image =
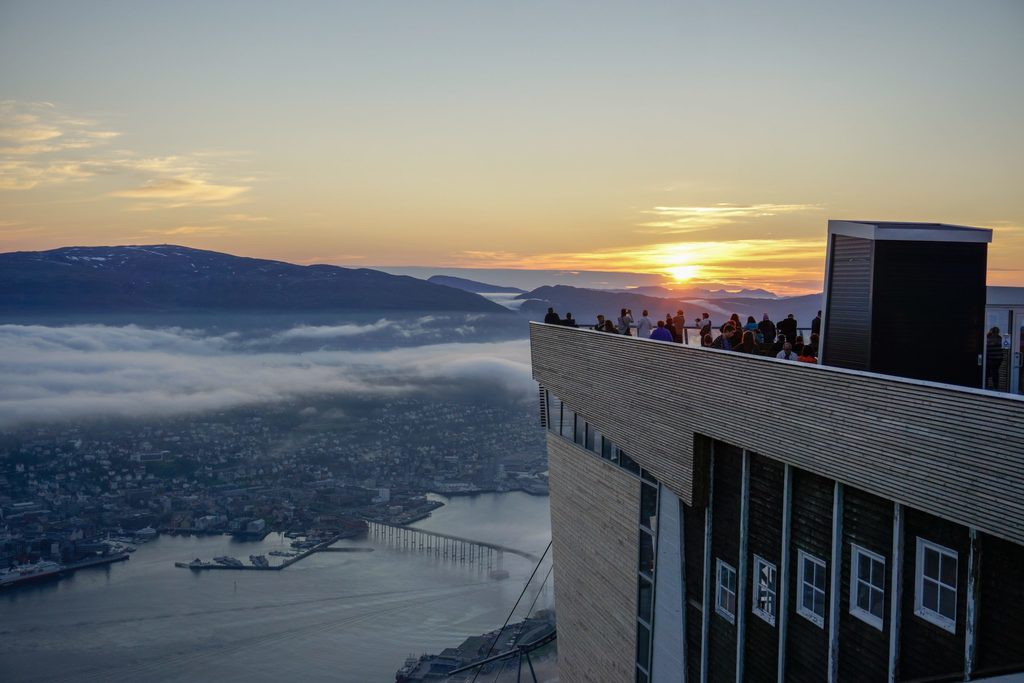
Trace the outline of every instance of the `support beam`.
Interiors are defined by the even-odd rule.
[[[970,539],[970,552],[968,560],[966,619],[965,640],[965,680],[971,680],[973,674],[976,667],[976,643],[978,627],[978,619],[981,560],[981,539],[976,529],[972,527],[969,531]]]
[[[777,610],[778,636],[777,679],[778,683],[785,683],[785,667],[788,614],[790,547],[793,472],[790,464],[784,464],[784,480],[780,566],[778,577],[778,599]]]
[[[744,652],[747,608],[746,610],[746,592],[748,568],[748,527],[750,484],[750,452],[744,449],[742,456],[740,523],[739,555],[738,568],[736,636],[736,681],[744,681]]]
[[[840,592],[842,573],[843,485],[837,481],[834,488],[832,527],[832,548],[830,574],[830,595],[828,609],[829,618],[828,629],[829,642],[828,661],[828,679],[830,683],[834,683],[839,680],[838,669],[839,643]]]
[[[681,585],[682,607],[681,613],[682,623],[682,659],[683,663],[682,680],[687,683],[689,669],[687,665],[689,654],[687,631],[687,614],[688,610],[687,599],[687,567],[685,549],[685,524],[686,506],[679,502],[679,532],[681,575]]]
[[[888,673],[888,683],[896,683],[899,669],[899,653],[900,633],[904,544],[904,518],[903,505],[894,502],[893,515],[892,544],[892,559],[890,601],[890,631]]]
[[[709,679],[709,659],[708,654],[710,629],[711,581],[711,566],[712,517],[714,462],[714,444],[712,443],[708,460],[709,464],[708,468],[707,503],[705,512],[704,556],[702,602],[701,649],[700,683],[707,683]]]

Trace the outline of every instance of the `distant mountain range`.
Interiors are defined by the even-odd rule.
[[[525,290],[515,287],[510,287],[495,285],[459,277],[440,275],[435,275],[428,278],[427,281],[436,284],[451,287],[465,291],[482,294],[517,294],[524,293]]]
[[[371,269],[351,269],[328,265],[302,266],[279,261],[240,257],[229,254],[171,245],[144,246],[70,247],[38,252],[13,252],[0,254],[0,313],[95,313],[221,311],[244,312],[271,311],[419,310],[508,313],[507,309],[472,292],[405,276],[398,276]]]
[[[562,318],[569,311],[580,324],[592,324],[598,313],[616,319],[623,307],[631,309],[636,319],[645,308],[652,319],[664,318],[667,313],[675,314],[682,309],[689,324],[704,312],[708,312],[714,321],[721,323],[733,313],[739,314],[744,321],[749,314],[759,321],[766,312],[773,321],[778,321],[792,312],[801,326],[808,326],[822,304],[822,294],[770,299],[753,297],[699,298],[660,297],[636,293],[637,289],[622,291],[596,290],[559,285],[540,287],[516,297],[523,300],[520,310],[534,319],[542,318],[548,307],[553,307]]]

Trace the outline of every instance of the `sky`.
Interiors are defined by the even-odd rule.
[[[61,246],[170,243],[301,263],[644,272],[676,281],[724,283],[794,294],[820,290],[828,218],[936,221],[992,228],[989,284],[1024,286],[1024,4],[1018,0],[859,2],[478,2],[15,2],[0,0],[0,251],[49,249]]]

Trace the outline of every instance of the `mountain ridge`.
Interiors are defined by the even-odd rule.
[[[507,313],[507,309],[476,294],[410,277],[363,268],[353,269],[324,264],[302,265],[167,244],[87,247],[65,247],[44,251],[0,252],[0,310],[7,312],[152,312],[219,311],[425,310]]]

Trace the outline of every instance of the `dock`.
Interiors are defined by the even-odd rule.
[[[373,552],[373,548],[362,547],[346,548],[332,548],[331,545],[349,536],[346,532],[333,537],[284,560],[280,564],[261,566],[246,564],[234,566],[213,562],[200,564],[195,564],[188,562],[174,562],[175,567],[190,569],[195,571],[204,570],[235,570],[280,571],[303,559],[317,552]]]

